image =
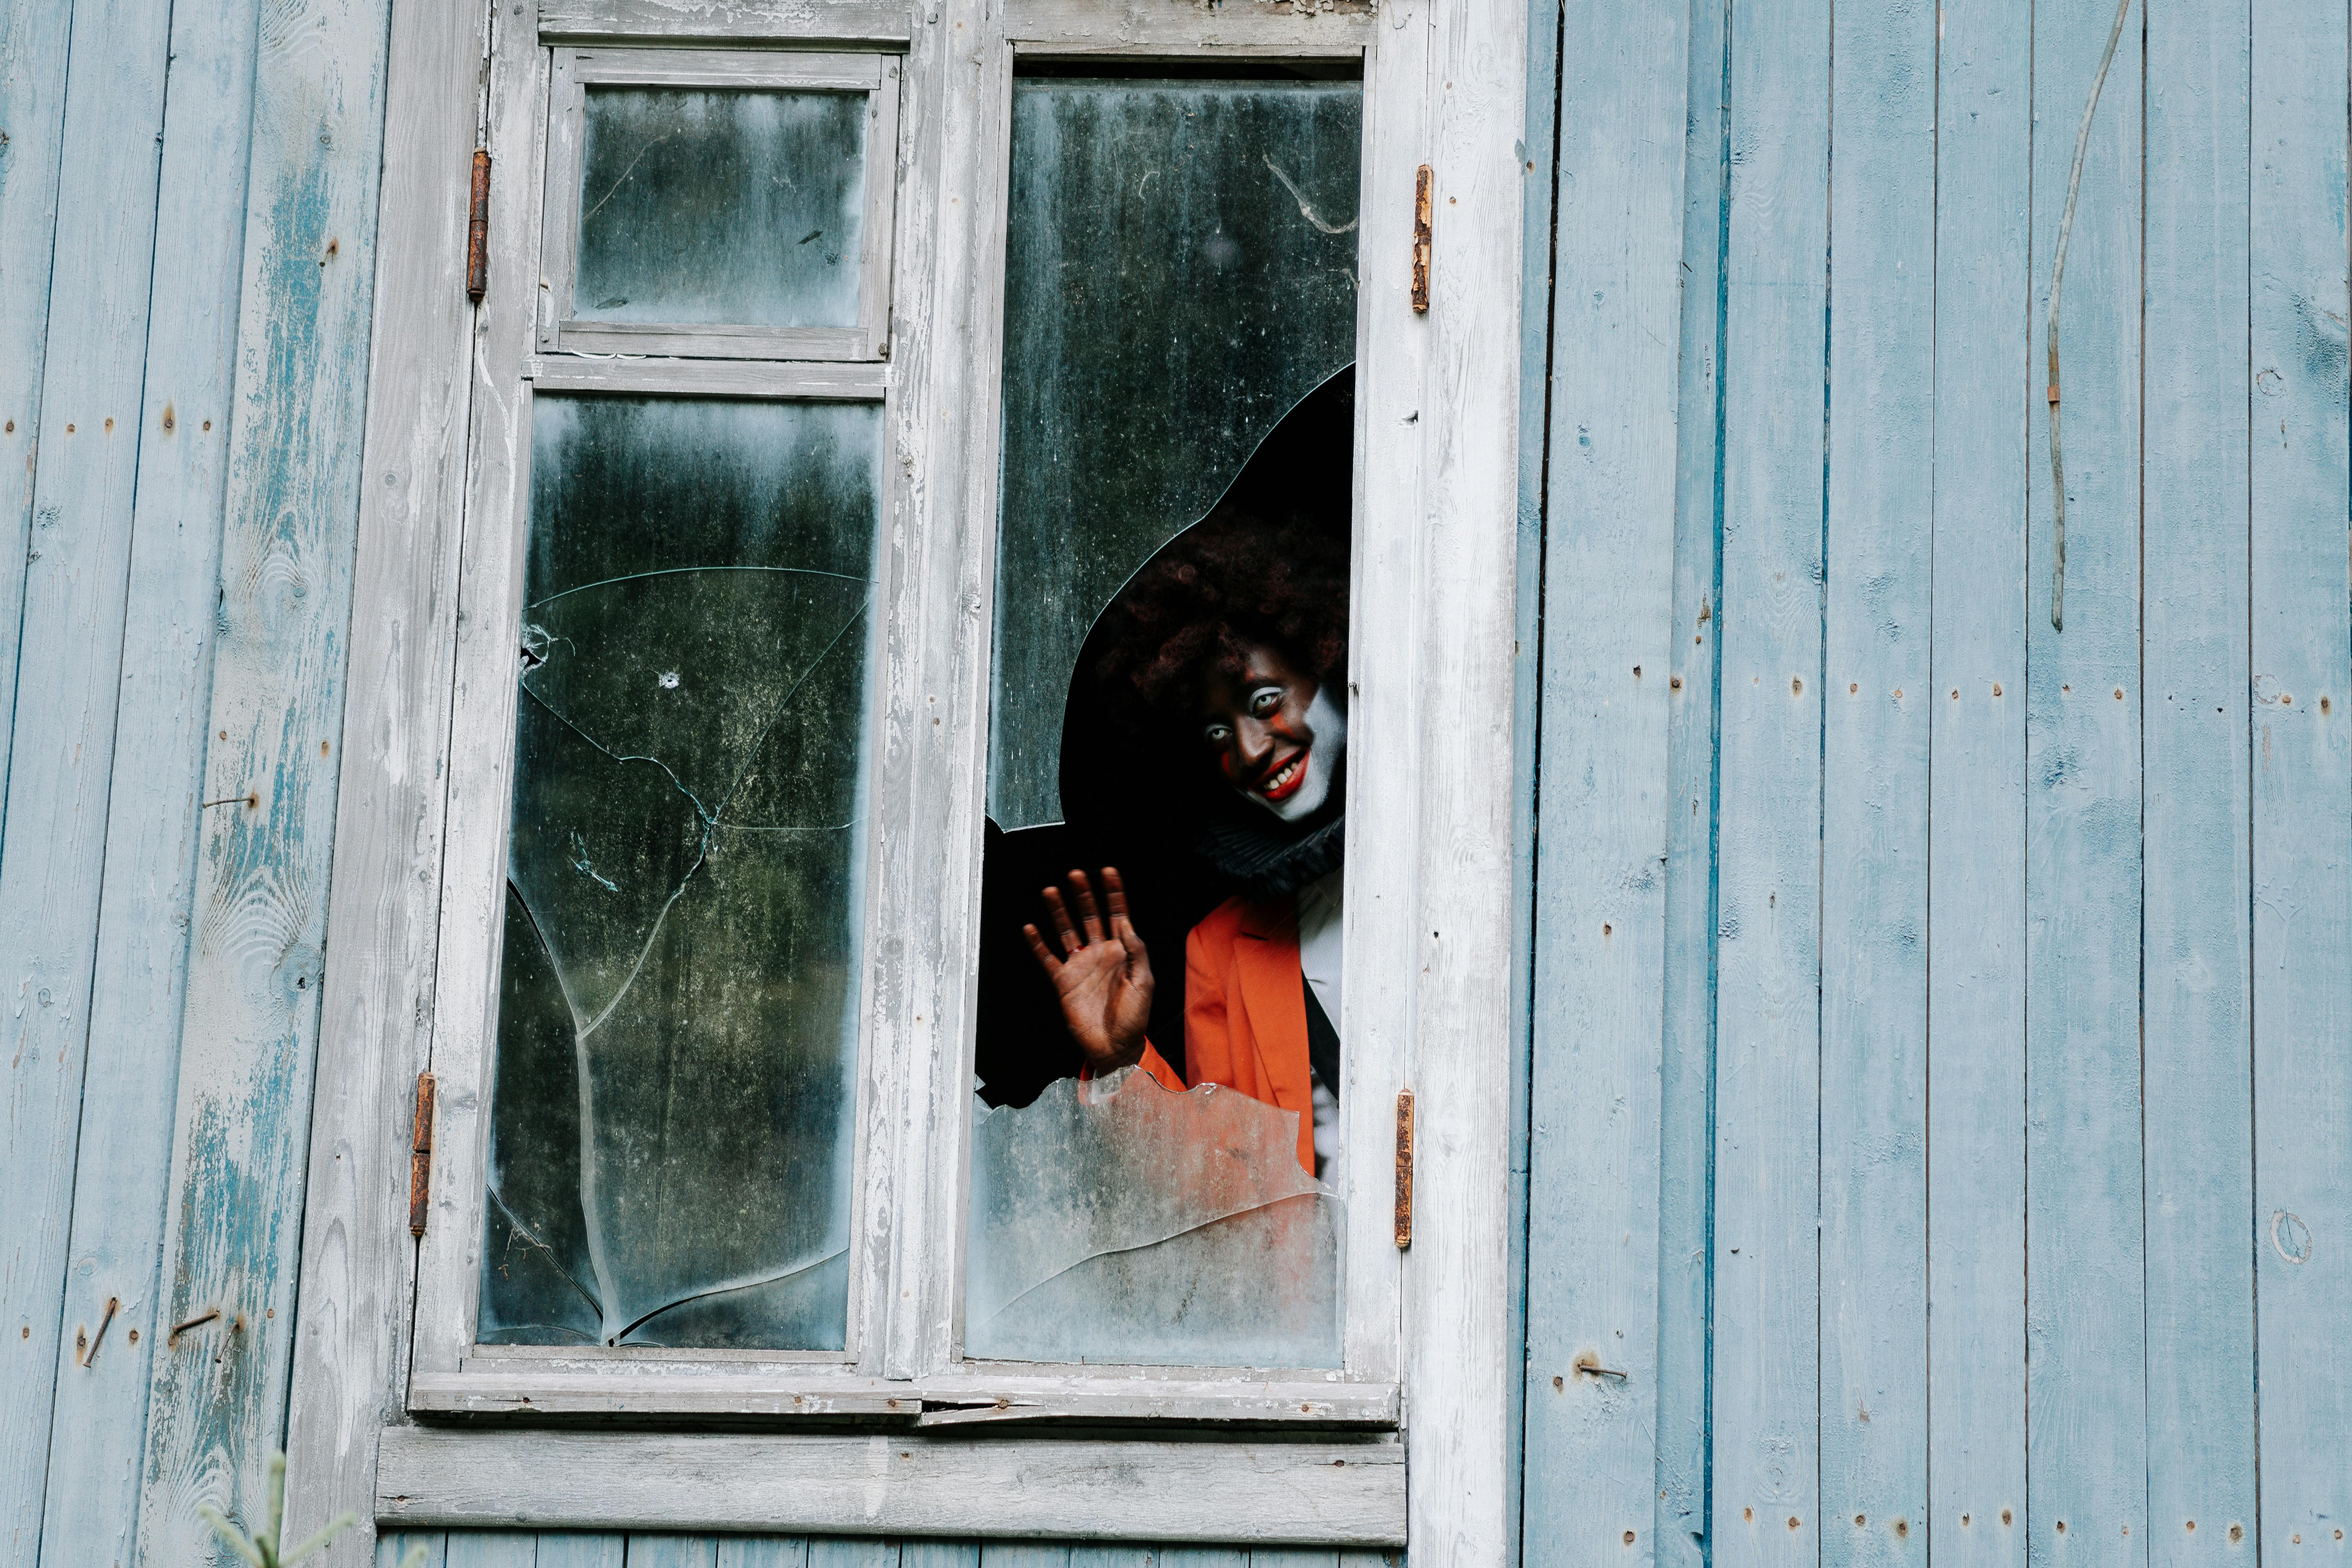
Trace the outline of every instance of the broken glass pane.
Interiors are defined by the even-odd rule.
[[[850,327],[857,322],[868,96],[863,92],[591,86],[586,91],[573,317],[583,321],[676,325]]]
[[[536,398],[513,801],[479,1340],[831,1350],[845,1344],[863,803],[880,431],[878,405],[551,396]]]
[[[1317,1148],[1300,1123],[1315,1108],[1297,900],[1300,886],[1337,871],[1343,837],[1348,568],[1361,99],[1359,85],[1272,70],[1244,79],[1047,75],[1013,87],[1002,458],[982,947],[964,1349],[976,1357],[1138,1364],[1329,1368],[1339,1359],[1339,1199],[1313,1176]],[[1119,868],[1133,926],[1081,962],[1072,935],[1038,963],[1022,922],[1048,920],[1036,889],[1075,866]],[[1082,1058],[1105,1068],[1149,1045],[1148,1074],[1073,1080]]]
[[[1031,1361],[1267,1367],[1336,1367],[1339,1363],[1339,1200],[1305,1173],[1297,1157],[1297,1116],[1211,1082],[1177,1094],[1135,1068],[1098,1081],[1058,1080],[1026,1108],[975,1106],[964,1347],[974,1357]]]
[[[1112,80],[1045,78],[1015,80],[1007,258],[1003,464],[987,813],[1006,832],[1063,819],[1057,779],[1067,679],[1089,627],[1120,584],[1172,536],[1209,510],[1285,412],[1354,358],[1360,90],[1358,82]]]

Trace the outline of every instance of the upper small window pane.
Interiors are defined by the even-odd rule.
[[[586,89],[572,315],[580,322],[675,326],[853,327],[859,322],[869,94],[858,91],[702,89],[592,85]]]

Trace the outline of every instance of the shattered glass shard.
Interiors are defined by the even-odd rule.
[[[975,1106],[965,1315],[965,1352],[975,1357],[1032,1361],[1289,1368],[1336,1367],[1339,1363],[1341,1202],[1299,1167],[1296,1115],[1212,1084],[1174,1094],[1142,1072],[1128,1069],[1097,1082],[1059,1079],[1026,1108]]]

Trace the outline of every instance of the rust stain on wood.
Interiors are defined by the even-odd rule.
[[[1413,1145],[1413,1093],[1408,1089],[1400,1092],[1397,1100],[1394,1207],[1394,1243],[1400,1250],[1411,1247],[1412,1229]]]
[[[478,305],[486,294],[488,269],[487,247],[490,166],[490,156],[486,148],[478,148],[473,155],[467,239],[466,284],[468,299]]]
[[[1430,301],[1430,274],[1432,257],[1432,237],[1433,171],[1429,164],[1422,164],[1417,171],[1412,282],[1412,307],[1416,313],[1427,313]]]
[[[433,1073],[427,1072],[418,1074],[413,1127],[409,1226],[412,1236],[421,1237],[425,1230],[428,1209],[436,1086]]]

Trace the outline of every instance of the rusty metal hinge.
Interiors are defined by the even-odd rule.
[[[429,1203],[436,1086],[433,1073],[419,1073],[416,1082],[410,1176],[409,1226],[412,1236],[421,1237],[425,1231]]]
[[[478,305],[486,294],[488,277],[487,246],[491,157],[486,148],[478,148],[473,153],[466,270],[466,285],[468,300]]]
[[[1409,1089],[1398,1094],[1396,1115],[1394,1196],[1394,1244],[1400,1250],[1409,1247],[1412,1241],[1413,1182],[1414,1099]]]
[[[1416,313],[1427,313],[1430,302],[1430,274],[1432,258],[1433,215],[1433,171],[1429,164],[1422,164],[1417,171],[1412,279],[1412,307]]]

